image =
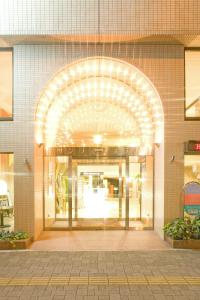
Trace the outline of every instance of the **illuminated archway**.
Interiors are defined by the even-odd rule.
[[[47,147],[58,146],[66,146],[70,143],[78,145],[78,141],[84,144],[90,140],[92,135],[97,134],[104,134],[108,137],[106,139],[114,142],[117,135],[119,140],[123,138],[123,143],[127,146],[136,146],[141,147],[144,145],[151,147],[153,143],[161,143],[163,136],[163,129],[164,121],[162,105],[160,98],[155,88],[149,79],[139,70],[134,66],[126,62],[116,59],[105,57],[90,57],[76,62],[67,66],[58,72],[47,85],[40,96],[36,113],[36,143],[44,143]]]

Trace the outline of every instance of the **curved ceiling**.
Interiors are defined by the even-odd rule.
[[[94,135],[99,135],[103,136],[102,143],[106,145],[118,145],[133,146],[152,145],[153,142],[160,143],[163,136],[163,112],[160,98],[154,86],[144,74],[134,66],[123,61],[111,58],[103,57],[91,57],[76,62],[59,71],[47,85],[40,96],[36,114],[36,138],[38,143],[45,143],[47,147],[58,146],[65,146],[72,144],[76,146],[85,145],[92,145]]]

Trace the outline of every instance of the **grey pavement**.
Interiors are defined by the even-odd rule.
[[[200,252],[189,250],[167,250],[165,251],[141,251],[87,252],[64,252],[60,251],[54,252],[24,251],[0,252],[0,300],[14,299],[33,300],[60,300],[64,299],[73,300],[130,300],[134,299],[147,300],[176,300],[200,300]]]

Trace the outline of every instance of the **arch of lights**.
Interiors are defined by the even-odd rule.
[[[155,88],[148,78],[139,70],[134,66],[126,62],[120,60],[107,57],[93,57],[84,59],[71,64],[59,71],[47,85],[41,94],[38,104],[36,114],[36,142],[39,144],[43,143],[48,147],[65,145],[66,141],[72,144],[76,143],[76,137],[81,129],[85,135],[84,127],[93,129],[92,134],[100,134],[108,128],[107,139],[117,135],[123,137],[130,147],[134,145],[147,150],[151,147],[153,143],[161,143],[163,136],[164,119],[162,105],[160,98]],[[84,138],[80,140],[85,144]],[[102,125],[105,121],[106,125]]]

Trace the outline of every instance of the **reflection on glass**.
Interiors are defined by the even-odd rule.
[[[12,116],[12,51],[0,51],[0,118],[11,118]]]
[[[14,157],[13,154],[4,154],[0,153],[0,228],[5,229],[9,229],[13,230],[14,228],[14,213],[13,215],[14,209],[14,185],[13,166],[14,168],[13,161]]]
[[[186,50],[185,53],[185,89],[186,113],[186,117],[200,117],[200,51],[192,50]]]
[[[185,155],[184,160],[184,195],[184,216],[188,217],[193,218],[200,215],[200,155]]]
[[[59,225],[66,227],[68,226],[67,220],[68,218],[68,206],[69,201],[68,188],[68,157],[62,156],[58,156],[56,157],[46,157],[45,160],[45,223],[46,227],[55,226],[57,220],[66,220]]]
[[[145,156],[143,157],[130,157],[129,168],[129,216],[130,220],[129,225],[137,229],[141,229],[145,227],[151,228],[153,225],[153,156]]]
[[[48,227],[52,225],[55,221],[55,159],[57,158],[53,157],[46,157],[45,160],[45,182],[44,186],[45,196],[45,226]]]
[[[123,225],[123,221],[120,215],[120,202],[124,201],[123,195],[120,196],[120,186],[123,184],[119,181],[124,181],[124,177],[119,178],[119,164],[122,162],[109,160],[109,159],[96,162],[93,160],[90,159],[86,160],[76,160],[75,164],[76,166],[76,182],[77,188],[73,190],[78,192],[73,196],[73,204],[72,208],[73,210],[74,226],[97,226],[95,227],[102,226],[120,227]]]
[[[55,176],[55,187],[56,207],[56,218],[68,218],[68,203],[69,199],[68,194],[68,186],[69,182],[68,175],[68,159],[69,158],[60,156],[61,157],[56,157]]]
[[[45,157],[45,220],[46,227],[68,227],[71,221],[72,227],[81,228],[100,228],[104,227],[115,228],[125,227],[126,216],[129,220],[129,226],[136,229],[141,229],[145,227],[152,228],[153,224],[153,156],[129,156],[129,174],[126,174],[127,167],[125,158],[116,159],[108,158],[103,158],[91,159],[93,158],[72,159],[71,168],[68,156],[60,156],[50,157]],[[127,200],[129,204],[129,209],[127,212]]]
[[[184,160],[184,184],[186,184],[189,182],[194,181],[200,183],[200,155],[185,155]]]

